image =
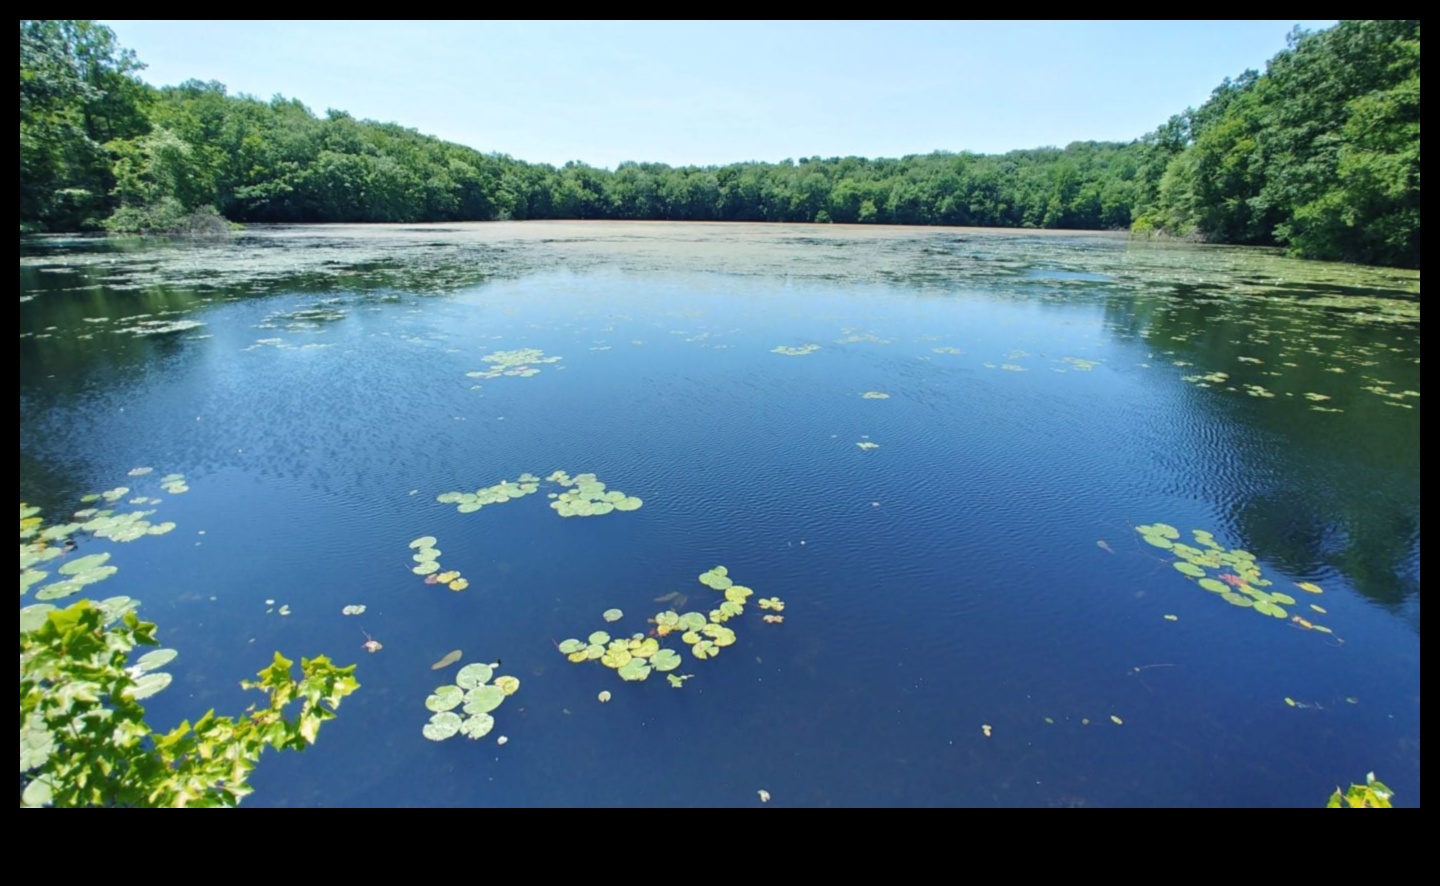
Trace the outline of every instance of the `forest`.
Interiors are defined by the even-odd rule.
[[[1200,108],[1188,108],[1132,142],[1082,142],[989,155],[941,152],[897,158],[818,157],[700,167],[627,161],[611,171],[574,161],[558,168],[449,143],[394,123],[359,120],[338,109],[317,115],[295,98],[231,95],[221,83],[193,81],[156,88],[138,78],[144,65],[107,27],[91,21],[21,20],[20,25],[20,233],[51,231],[177,232],[232,222],[398,222],[559,219],[795,222],[1109,229],[1202,242],[1279,246],[1300,257],[1418,268],[1420,251],[1420,29],[1418,21],[1347,21],[1319,32],[1294,31],[1263,72],[1247,71],[1220,84]]]

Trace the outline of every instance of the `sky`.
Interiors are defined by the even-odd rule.
[[[572,160],[609,168],[628,160],[700,165],[819,156],[896,157],[939,150],[989,153],[1090,140],[1126,141],[1141,136],[1186,107],[1200,104],[1225,77],[1264,67],[1296,24],[1315,30],[1334,22],[655,22],[177,22],[105,21],[148,67],[141,76],[156,86],[217,79],[233,94],[297,98],[318,115],[333,107],[359,118],[396,123],[480,150],[559,165]]]

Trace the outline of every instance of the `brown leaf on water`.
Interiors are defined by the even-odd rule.
[[[439,670],[449,666],[460,660],[462,656],[462,650],[456,649],[448,653],[438,661],[431,665],[431,670]]]

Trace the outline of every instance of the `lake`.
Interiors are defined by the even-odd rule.
[[[259,697],[238,688],[278,651],[357,663],[361,685],[306,754],[266,754],[246,806],[758,806],[907,806],[1322,806],[1331,791],[1376,772],[1404,806],[1419,806],[1420,338],[1418,273],[1293,261],[1262,250],[1131,242],[1124,235],[927,228],[582,222],[252,228],[220,243],[22,239],[20,267],[20,496],[52,524],[97,505],[176,528],[125,542],[78,532],[79,556],[108,551],[118,571],[80,596],[130,595],[174,650],[173,684],[145,702],[156,725],[241,709]],[[438,740],[426,700],[466,664],[495,662],[521,685],[497,707],[489,735]]]

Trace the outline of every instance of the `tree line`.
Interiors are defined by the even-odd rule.
[[[1280,245],[1304,256],[1419,267],[1419,22],[1347,22],[1317,33],[1296,32],[1263,73],[1249,71],[1220,85],[1208,101],[1131,142],[1082,142],[995,155],[941,152],[897,158],[819,157],[701,167],[626,162],[611,171],[574,162],[558,167],[482,152],[393,124],[359,120],[334,109],[319,117],[295,99],[236,96],[214,81],[153,88],[137,78],[142,64],[108,29],[90,21],[21,21],[20,230],[168,231],[183,228],[198,216],[242,222],[407,222],[512,219],[615,219],[948,225],[1124,230],[1213,242]]]

